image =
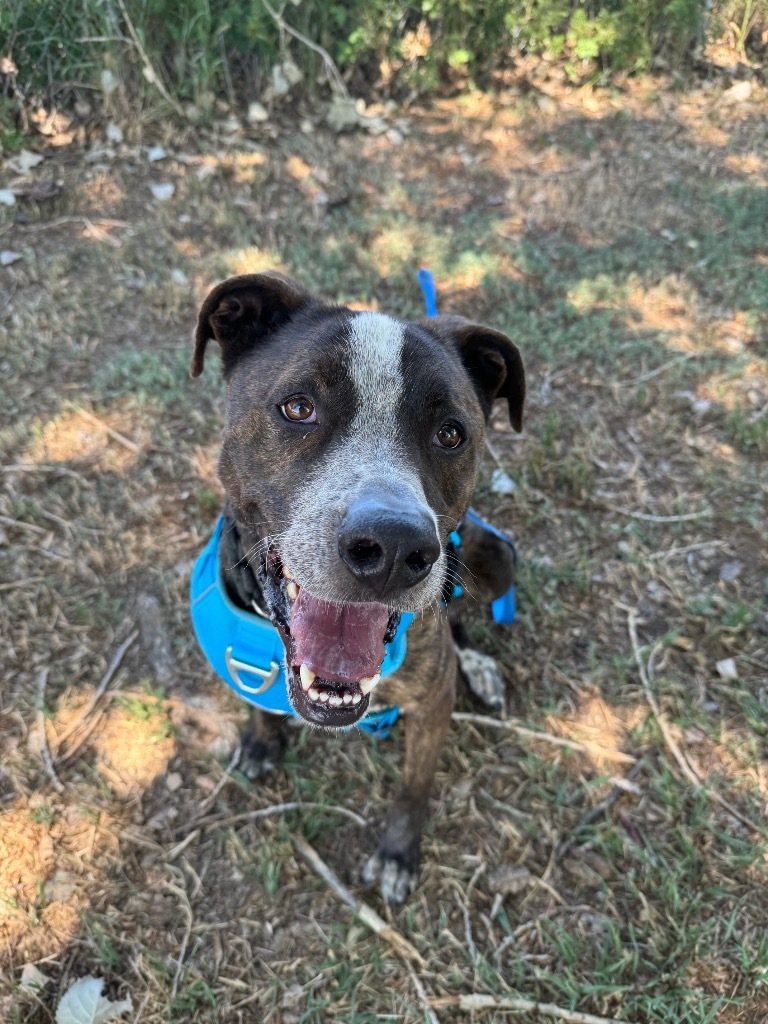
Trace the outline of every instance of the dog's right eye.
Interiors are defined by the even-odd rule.
[[[317,418],[314,404],[305,396],[299,395],[290,398],[281,405],[280,409],[285,418],[291,421],[310,423],[315,422]]]

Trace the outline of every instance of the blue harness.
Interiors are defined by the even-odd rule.
[[[262,610],[246,611],[234,604],[227,593],[219,562],[219,545],[225,522],[221,516],[210,540],[196,561],[190,583],[190,601],[192,622],[200,647],[214,670],[242,700],[267,712],[296,717],[288,697],[284,644],[276,628]],[[407,651],[407,630],[415,616],[410,612],[403,612],[394,639],[385,645],[385,656],[381,669],[382,678],[394,673],[403,665]],[[368,713],[357,725],[378,738],[386,737],[399,716],[399,707],[389,707]],[[514,621],[516,606],[514,584],[507,593],[492,603],[494,621],[508,625]],[[436,313],[433,276],[423,269],[419,274],[419,281],[425,293],[428,315]],[[486,522],[471,507],[466,514],[466,518],[487,530],[510,546],[516,558],[514,545],[510,538]],[[461,538],[455,530],[449,537],[455,553],[460,556]],[[455,584],[450,599],[460,598],[464,590]]]

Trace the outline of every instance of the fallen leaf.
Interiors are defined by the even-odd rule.
[[[513,493],[515,489],[515,483],[503,469],[498,468],[493,471],[491,478],[491,491],[496,494],[505,495],[509,495]]]
[[[28,963],[23,966],[20,981],[20,987],[25,991],[38,992],[44,988],[52,980],[41,971],[33,963]]]
[[[728,658],[718,661],[716,664],[716,669],[721,678],[725,680],[734,680],[738,679],[738,672],[734,658]]]
[[[87,976],[76,981],[63,996],[58,1006],[55,1017],[56,1024],[103,1024],[126,1012],[131,1012],[133,1008],[130,996],[121,1001],[111,1001],[101,995],[105,980]]]

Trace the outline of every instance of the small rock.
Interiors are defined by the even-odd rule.
[[[123,132],[119,125],[113,122],[107,123],[105,135],[108,142],[118,144],[123,142]]]
[[[184,287],[189,284],[189,280],[184,271],[179,268],[173,268],[170,275],[173,282],[178,285]]]
[[[72,872],[61,870],[57,870],[49,880],[44,884],[44,895],[49,902],[64,901],[75,892],[78,887],[79,881],[79,876]]]
[[[288,56],[283,60],[282,67],[282,71],[285,78],[291,87],[302,81],[303,77],[303,73],[296,63]]]
[[[356,109],[356,103],[354,99],[337,96],[331,103],[326,113],[326,122],[332,130],[338,133],[354,127],[359,124],[359,116]]]
[[[277,64],[272,67],[272,85],[273,95],[278,98],[286,95],[290,90],[290,83],[284,73],[282,65]]]
[[[265,122],[270,118],[267,110],[260,102],[254,101],[249,103],[246,117],[249,124],[252,125]]]
[[[166,775],[166,780],[165,780],[167,789],[171,792],[177,791],[183,783],[183,778],[181,774],[177,772],[171,772]]]
[[[527,868],[510,865],[502,865],[489,876],[488,883],[492,891],[501,893],[503,895],[510,894],[515,895],[521,892],[529,886],[533,880],[533,876]]]
[[[716,669],[721,678],[725,680],[734,680],[738,679],[738,671],[734,658],[728,658],[718,661],[716,664]]]
[[[10,250],[0,251],[0,266],[8,266],[24,258],[21,253]]]
[[[17,173],[23,174],[27,173],[43,161],[43,156],[25,149],[22,149],[18,154],[7,160],[6,165],[8,169]]]
[[[9,189],[0,189],[0,205],[13,206],[16,204],[16,198],[14,192]]]
[[[509,475],[501,469],[497,468],[493,472],[491,476],[491,491],[496,494],[503,495],[510,495],[515,491],[516,485]]]
[[[167,157],[167,153],[162,146],[153,146],[148,149],[147,154],[147,158],[150,163],[159,162]]]
[[[730,561],[723,564],[720,569],[719,577],[721,581],[730,582],[736,579],[741,573],[744,565],[738,561]]]
[[[118,83],[116,76],[109,69],[105,69],[101,71],[100,80],[100,84],[103,92],[107,97],[117,89]]]
[[[724,92],[721,98],[721,103],[730,104],[744,102],[750,98],[752,91],[752,82],[747,80],[739,82],[728,89]]]
[[[175,185],[172,183],[150,183],[150,189],[155,199],[161,202],[169,200],[174,195],[175,189]]]
[[[403,141],[403,134],[398,130],[393,128],[386,132],[386,137],[392,146],[400,146]]]

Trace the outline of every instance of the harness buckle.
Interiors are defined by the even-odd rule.
[[[264,693],[272,687],[280,674],[280,667],[277,662],[271,661],[269,670],[263,669],[232,657],[232,646],[228,646],[225,651],[225,659],[227,668],[232,678],[239,688],[250,695],[258,695]],[[238,673],[242,671],[251,673],[263,679],[262,685],[255,687],[244,683]]]

